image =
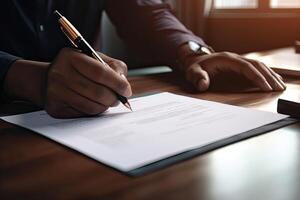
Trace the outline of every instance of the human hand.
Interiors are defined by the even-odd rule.
[[[127,66],[121,61],[109,57],[102,54],[102,58],[108,65],[104,65],[98,61],[73,49],[67,48],[63,48],[59,53],[49,68],[47,82],[44,108],[51,116],[61,118],[79,117],[86,116],[96,115],[103,112],[108,109],[108,107],[116,105],[118,101],[115,93],[128,97],[132,95],[131,87],[125,76],[121,76],[122,74],[127,75]]]
[[[209,87],[211,82],[218,74],[223,73],[232,73],[246,78],[263,91],[267,92],[274,91],[283,91],[286,87],[283,81],[281,76],[277,74],[270,68],[264,64],[258,61],[245,58],[237,54],[232,53],[228,52],[222,52],[220,53],[214,53],[209,55],[195,56],[186,59],[185,64],[185,75],[186,79],[194,85],[197,90],[202,91],[206,91]]]

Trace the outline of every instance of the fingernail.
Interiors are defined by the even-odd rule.
[[[127,78],[124,74],[120,74],[120,76],[126,80],[127,80]]]
[[[284,87],[277,79],[276,84],[276,89],[277,91],[281,91],[284,90]]]
[[[280,82],[282,87],[284,88],[282,89],[286,89],[286,84],[281,80]]]
[[[281,90],[284,90],[285,88],[283,85],[279,84]]]
[[[266,91],[273,91],[273,88],[267,83],[265,84],[266,88]]]

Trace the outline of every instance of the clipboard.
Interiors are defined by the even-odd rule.
[[[124,173],[124,174],[134,177],[145,175],[159,170],[175,164],[201,155],[214,150],[234,143],[253,137],[264,134],[271,131],[290,125],[295,123],[299,121],[299,120],[292,118],[288,118],[281,120],[274,123],[263,126],[246,132],[212,143],[195,149],[184,152],[150,164]]]

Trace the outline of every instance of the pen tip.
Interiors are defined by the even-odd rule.
[[[132,113],[133,111],[131,106],[128,102],[124,104],[125,106],[126,107],[131,110]]]

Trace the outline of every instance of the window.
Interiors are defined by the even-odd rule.
[[[240,9],[244,9],[244,10],[248,9],[252,10],[271,11],[283,9],[282,10],[290,9],[299,10],[300,8],[300,0],[214,0],[213,3],[213,8],[216,10],[220,10],[225,9],[229,10]]]
[[[271,0],[270,4],[271,8],[300,8],[300,0]]]
[[[257,0],[229,0],[231,1],[225,0],[215,0],[214,5],[214,6],[216,9],[237,8],[256,8],[257,6]]]

